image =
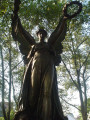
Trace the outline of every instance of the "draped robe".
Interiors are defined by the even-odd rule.
[[[48,43],[39,43],[35,45],[34,46],[30,52],[29,56],[30,58],[30,63],[29,61],[28,66],[25,74],[23,87],[22,92],[21,106],[23,103],[23,109],[30,109],[31,115],[32,113],[32,117],[34,120],[33,116],[39,119],[40,119],[40,115],[42,111],[43,108],[42,103],[44,95],[45,94],[47,94],[47,97],[49,93],[48,89],[51,89],[51,98],[52,120],[64,120],[63,112],[62,109],[59,98],[58,93],[57,78],[55,64],[55,50],[54,52],[53,47],[48,45]],[[32,78],[33,80],[33,86],[32,83]],[[34,88],[34,92],[33,90]]]

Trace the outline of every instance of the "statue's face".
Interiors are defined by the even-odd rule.
[[[45,34],[40,32],[41,33],[38,33],[39,42],[40,41],[44,41],[45,37],[46,37]]]
[[[42,33],[38,33],[38,35],[39,41],[42,37]]]
[[[43,29],[38,29],[40,30],[36,33],[38,37],[40,42],[44,42],[45,37],[47,36],[47,32]]]

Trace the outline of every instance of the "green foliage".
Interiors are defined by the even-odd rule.
[[[88,98],[87,101],[87,113],[90,113],[90,98]]]
[[[59,18],[62,14],[61,10],[62,11],[63,4],[58,2],[56,5],[54,1],[43,1],[37,2],[39,1],[35,2],[31,1],[26,1],[22,3],[22,7],[20,7],[20,17],[24,18],[25,19],[29,20],[29,21],[31,24],[31,28],[34,28],[34,26],[38,26],[42,28],[45,28],[45,26],[51,27],[49,25],[49,23],[51,24],[56,22],[54,21],[58,21]]]
[[[80,65],[86,66],[87,70],[86,71],[85,76],[88,77],[88,72],[89,58],[86,63],[84,62],[86,58],[89,51],[89,39],[90,41],[88,30],[88,26],[90,10],[90,3],[89,1],[87,5],[83,4],[83,9],[81,13],[70,21],[68,21],[68,28],[67,35],[64,41],[63,42],[63,48],[64,46],[62,57],[69,69],[71,74],[72,75],[75,82],[77,85],[77,74],[76,70],[80,68]],[[18,102],[18,98],[21,85],[23,78],[24,66],[21,61],[21,64],[18,64],[22,59],[23,56],[20,55],[20,52],[18,47],[18,43],[15,43],[11,35],[11,16],[13,8],[13,2],[15,1],[9,0],[1,0],[0,3],[0,45],[2,46],[3,50],[4,60],[5,86],[5,98],[8,98],[8,87],[6,87],[6,86],[10,85],[8,83],[8,75],[9,71],[8,67],[9,57],[9,51],[8,51],[11,45],[11,56],[12,78],[14,86],[13,90],[16,98],[16,102]],[[65,0],[61,1],[62,0],[21,0],[21,3],[19,12],[19,16],[24,27],[27,30],[34,35],[33,30],[36,30],[36,26],[38,28],[42,28],[46,29],[49,34],[54,30],[58,23],[60,18],[62,17],[62,9],[65,3]],[[68,93],[69,89],[70,90],[74,93],[77,89],[71,78],[66,70],[66,69],[61,63],[60,67],[57,68],[59,76],[59,84],[63,86],[63,89],[60,89],[60,95],[66,100]],[[11,111],[11,120],[13,119],[14,111]],[[83,86],[83,82],[81,78],[82,88]],[[0,86],[1,84],[1,75],[0,77]],[[80,77],[82,78],[82,72]],[[76,61],[76,66],[75,63],[75,59]],[[0,65],[0,69],[1,71],[1,67]],[[88,83],[87,81],[87,85],[88,87]],[[89,113],[89,109],[88,107],[88,111]],[[0,118],[2,120],[4,118]],[[83,70],[82,68],[81,73]],[[70,8],[69,11],[71,11]],[[18,90],[16,89],[19,88]]]
[[[13,120],[14,118],[15,112],[12,110],[11,109],[10,116],[10,120]],[[0,117],[0,120],[4,120],[4,117]]]
[[[2,117],[0,117],[0,120],[4,120],[4,118]]]
[[[13,120],[14,119],[15,111],[13,110],[11,110],[10,115],[10,120]]]
[[[90,79],[88,79],[89,77],[90,54],[89,56],[90,48],[89,40],[90,42],[90,37],[88,31],[89,33],[89,7],[87,7],[90,3],[88,3],[86,7],[86,5],[83,5],[83,9],[81,13],[76,17],[74,18],[70,21],[68,21],[68,29],[67,34],[64,41],[63,42],[63,48],[62,61],[63,65],[62,63],[58,69],[57,69],[59,72],[59,84],[62,85],[63,85],[63,90],[61,94],[60,92],[60,97],[64,99],[62,99],[63,104],[68,103],[68,104],[70,108],[71,102],[67,100],[71,99],[69,100],[74,101],[74,97],[76,100],[76,94],[78,94],[78,93],[83,96],[83,105],[88,112],[89,106],[88,104],[87,107],[84,101],[86,99],[85,97],[85,91],[87,96],[88,97],[90,97],[90,95],[88,93],[90,87],[89,85]],[[76,101],[72,106],[74,106],[78,109]],[[80,119],[84,119],[82,117],[83,115],[81,113],[82,113],[80,110],[80,117],[81,115]],[[78,87],[81,87],[81,91],[79,92],[80,88],[79,90]],[[85,83],[87,89],[85,90]],[[65,94],[66,92],[67,96],[66,98]],[[83,110],[84,112],[86,111],[84,110]],[[79,73],[80,71],[80,75]],[[80,85],[79,83],[80,81]],[[84,92],[82,92],[83,90]],[[68,93],[70,94],[67,94]],[[66,111],[67,113],[67,110]]]

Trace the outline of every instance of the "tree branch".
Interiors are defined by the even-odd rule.
[[[90,76],[89,76],[84,80],[87,81],[90,77]]]
[[[90,52],[89,52],[84,62],[83,62],[81,67],[85,64],[87,64],[87,62]]]
[[[79,45],[78,45],[76,49],[78,49],[82,43],[83,43],[88,39],[83,40]]]
[[[74,80],[73,79],[70,72],[67,67],[64,61],[61,59],[69,75],[72,81],[75,85],[78,90],[79,90],[78,86]]]
[[[77,107],[75,106],[77,105],[74,105],[66,101],[66,100],[62,98],[60,98],[68,104],[76,108],[77,109],[81,112],[81,110]]]
[[[14,66],[11,70],[12,71],[19,65],[20,65],[23,60],[21,60],[18,64]]]
[[[9,84],[8,80],[4,77],[4,80]],[[2,77],[2,75],[0,75],[1,79]]]

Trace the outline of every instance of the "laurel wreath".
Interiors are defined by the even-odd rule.
[[[76,14],[79,14],[82,10],[82,4],[78,1],[73,1],[65,5],[64,9],[63,10],[64,16],[71,19],[72,18],[76,16],[78,15]],[[72,15],[68,14],[67,9],[71,6],[73,5],[78,5],[79,7],[77,11],[73,14]]]

